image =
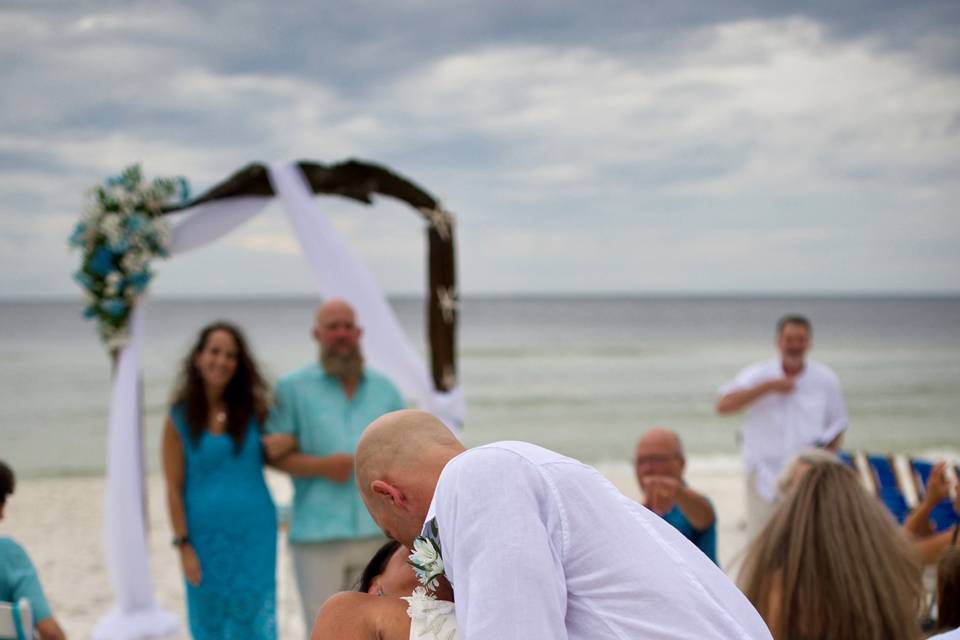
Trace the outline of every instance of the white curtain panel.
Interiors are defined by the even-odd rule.
[[[170,254],[176,256],[203,247],[221,238],[259,214],[274,199],[267,197],[244,196],[218,200],[191,207],[183,212],[183,218],[174,226]]]
[[[156,605],[144,524],[138,386],[145,316],[145,295],[132,313],[129,342],[121,352],[112,388],[109,420],[105,517],[105,558],[116,601],[114,609],[98,621],[92,633],[93,640],[129,640],[166,637],[180,632],[178,617]],[[364,327],[364,351],[371,365],[392,379],[407,398],[415,400],[420,407],[437,415],[456,432],[463,423],[465,400],[459,387],[447,393],[436,392],[424,361],[420,358],[365,264],[344,243],[317,206],[302,174],[295,164],[286,163],[270,166],[270,179],[289,216],[293,228],[319,282],[321,298],[342,297],[355,306],[360,324]],[[259,197],[237,197],[199,205],[183,212],[184,217],[174,226],[170,256],[196,250],[221,238],[260,213],[273,198]]]
[[[107,482],[105,500],[105,554],[110,581],[116,598],[116,607],[99,621],[91,633],[94,640],[121,640],[169,636],[178,632],[180,625],[177,616],[158,607],[155,601],[144,523],[139,416],[138,372],[140,367],[144,315],[141,306],[136,305],[130,321],[130,340],[120,355],[113,386],[110,404],[107,461]]]

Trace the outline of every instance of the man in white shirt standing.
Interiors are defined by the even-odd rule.
[[[777,477],[786,461],[802,450],[817,447],[838,450],[848,423],[848,418],[838,378],[828,366],[805,358],[812,340],[812,326],[806,317],[788,314],[777,323],[776,342],[780,357],[752,365],[743,370],[731,381],[720,388],[716,411],[722,415],[729,415],[746,408],[741,447],[747,475],[747,537],[752,539],[766,521],[773,507]]]
[[[357,478],[365,502],[373,518],[388,536],[416,550],[430,576],[440,571],[453,587],[460,640],[498,639],[609,640],[628,638],[663,639],[736,639],[771,638],[765,624],[750,603],[719,568],[662,518],[621,494],[598,471],[575,460],[528,443],[500,442],[467,450],[444,425],[430,414],[410,410],[389,413],[372,423],[363,434],[356,452]]]

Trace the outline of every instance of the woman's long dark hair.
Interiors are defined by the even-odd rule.
[[[357,589],[358,592],[368,593],[374,579],[380,575],[385,571],[390,559],[400,546],[399,542],[391,540],[380,547],[363,570]]]
[[[236,325],[225,321],[217,321],[204,327],[199,334],[194,345],[184,359],[172,404],[182,408],[189,431],[191,442],[195,447],[206,428],[209,418],[209,409],[203,380],[195,364],[196,357],[204,349],[211,334],[216,331],[225,331],[233,337],[237,348],[237,364],[236,369],[223,394],[227,417],[226,431],[234,442],[235,451],[239,452],[245,438],[249,421],[252,416],[262,425],[269,407],[269,389],[252,355],[242,332]]]

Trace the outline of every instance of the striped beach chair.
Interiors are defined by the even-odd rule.
[[[903,523],[910,511],[909,506],[899,483],[894,461],[891,456],[867,455],[866,457],[875,482],[876,494],[898,522]]]
[[[838,459],[844,464],[853,469],[857,474],[862,485],[869,494],[873,495],[878,495],[878,484],[873,471],[869,464],[866,454],[862,451],[849,452],[841,450],[837,452]]]

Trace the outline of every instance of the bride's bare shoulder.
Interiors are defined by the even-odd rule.
[[[386,598],[358,592],[342,592],[331,597],[323,604],[315,621],[310,640],[406,640],[409,636],[410,621],[406,613],[407,602],[396,598]]]

